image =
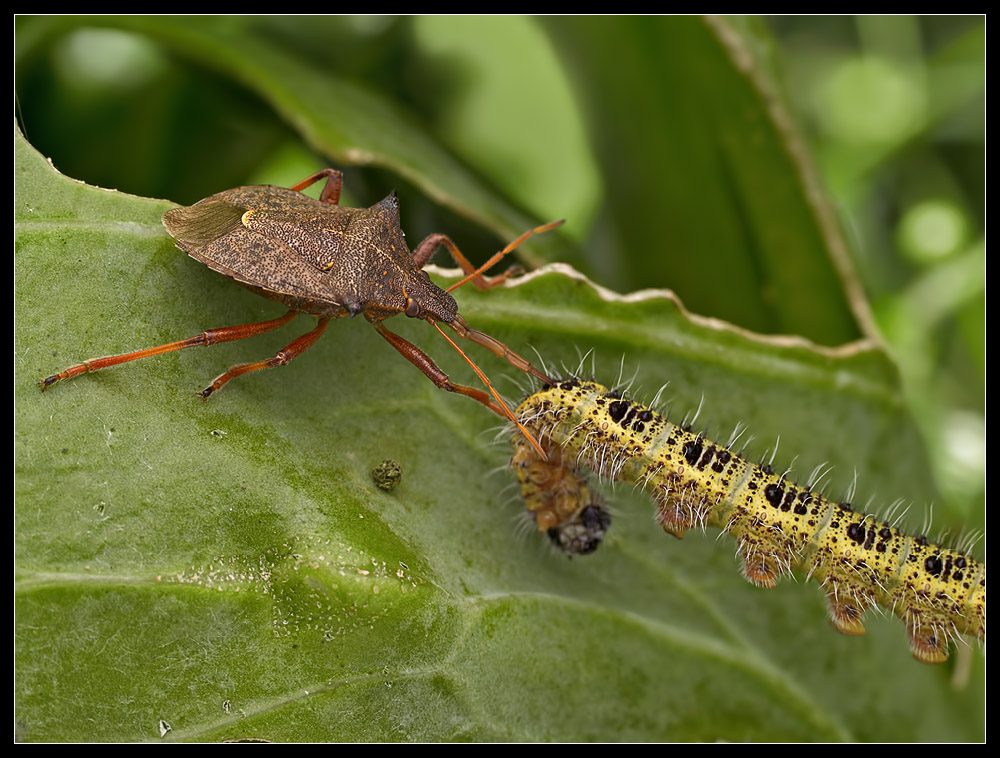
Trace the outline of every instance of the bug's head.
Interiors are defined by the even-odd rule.
[[[405,300],[402,312],[408,317],[450,323],[454,320],[458,312],[457,303],[453,297],[431,281],[426,271],[418,270],[408,280],[403,288]]]

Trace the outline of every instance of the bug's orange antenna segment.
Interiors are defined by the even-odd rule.
[[[531,443],[539,454],[542,460],[547,460],[547,455],[534,437],[515,416],[508,406],[496,391],[487,376],[441,328],[436,322],[430,321],[436,330],[442,335],[473,369],[490,392],[504,412],[508,419],[514,423]]]
[[[549,231],[562,225],[566,220],[556,220],[527,231],[510,243],[502,250],[496,253],[484,264],[458,282],[445,289],[449,293],[481,275],[498,262],[506,255],[514,250],[521,244],[532,236]]]
[[[454,319],[447,324],[461,337],[467,339],[489,350],[499,357],[503,358],[517,368],[537,378],[545,385],[553,385],[554,381],[536,368],[529,362],[521,356],[515,353],[508,347],[494,338],[484,333],[470,328],[465,320],[460,315],[456,315]]]

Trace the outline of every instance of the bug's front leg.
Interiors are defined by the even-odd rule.
[[[438,233],[434,233],[425,238],[414,250],[413,257],[414,265],[418,268],[423,268],[430,260],[439,247],[445,247],[457,265],[470,277],[473,284],[478,290],[487,290],[503,282],[513,274],[517,272],[517,266],[500,275],[492,277],[486,277],[465,257],[457,246],[448,236]]]
[[[479,402],[489,408],[498,415],[508,418],[508,414],[485,392],[481,390],[453,383],[443,371],[420,349],[402,337],[388,330],[381,321],[371,321],[374,328],[402,355],[425,374],[437,387],[469,397]]]
[[[449,287],[447,291],[450,292],[470,281],[477,289],[484,290],[497,286],[511,276],[523,272],[520,266],[513,266],[501,275],[487,278],[484,273],[531,236],[548,231],[562,225],[564,221],[560,220],[539,226],[527,231],[495,254],[484,264],[477,269],[461,252],[455,243],[447,236],[439,233],[431,234],[416,247],[413,254],[414,265],[418,268],[423,268],[429,261],[439,247],[444,246],[455,262],[468,275],[459,282]]]

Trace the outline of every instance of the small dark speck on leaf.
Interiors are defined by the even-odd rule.
[[[403,473],[400,464],[392,460],[386,459],[372,470],[372,476],[376,486],[386,491],[391,491],[398,485]]]

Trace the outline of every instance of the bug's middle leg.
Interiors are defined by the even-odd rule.
[[[332,168],[327,168],[315,173],[309,177],[294,185],[290,189],[300,192],[307,188],[316,182],[325,177],[327,181],[320,195],[320,201],[326,203],[338,205],[343,182],[342,172]]]
[[[311,331],[297,338],[271,358],[257,362],[233,366],[217,378],[206,388],[198,393],[204,400],[209,397],[232,379],[241,375],[273,367],[284,365],[311,347],[322,335],[328,325],[329,317],[321,317],[316,327]]]

